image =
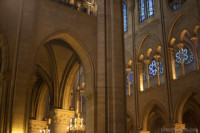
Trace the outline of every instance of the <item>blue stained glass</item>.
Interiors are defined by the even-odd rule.
[[[153,16],[154,12],[154,4],[153,0],[147,0],[147,14],[149,19],[151,16]]]
[[[139,12],[140,18],[140,22],[144,22],[142,21],[146,20],[146,13],[145,4],[145,0],[139,0]]]
[[[157,73],[157,67],[156,62],[154,59],[151,64],[149,66],[149,74],[156,75]],[[161,62],[159,62],[159,63],[158,66],[159,64],[158,70],[159,68],[159,74],[162,74],[164,71],[163,66]]]
[[[124,28],[124,32],[127,32],[128,28],[128,24],[127,15],[127,3],[125,2],[123,2],[123,14]]]
[[[182,49],[183,63],[188,64],[192,63],[194,60],[194,56],[191,50],[186,49]],[[178,64],[175,64],[176,68],[180,67],[179,63],[180,65],[181,63],[181,57],[180,50],[175,54],[176,58],[176,63]]]
[[[131,84],[133,84],[133,72],[131,70],[130,73],[129,72],[130,75],[130,79],[129,77],[130,83]],[[128,74],[127,76],[127,85],[128,83]]]
[[[140,22],[141,23],[147,19],[154,15],[154,0],[140,0],[138,1],[139,7],[139,14],[140,20],[139,18]]]

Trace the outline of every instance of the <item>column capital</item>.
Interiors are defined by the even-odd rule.
[[[47,121],[31,120],[29,120],[29,132],[32,133],[39,133],[40,131],[40,130],[44,129],[47,125]]]
[[[197,37],[195,36],[193,37],[191,37],[190,40],[194,43],[197,39]]]
[[[126,71],[128,74],[131,70],[131,68],[126,68]]]
[[[51,110],[49,114],[49,116],[51,119],[51,123],[55,123],[54,124],[56,123],[63,124],[68,124],[70,119],[74,117],[75,113],[74,111],[61,109],[53,109],[55,110]]]
[[[176,46],[180,49],[183,48],[184,44],[182,43],[180,43]]]
[[[149,59],[145,59],[144,62],[147,66],[148,65],[150,61]]]
[[[158,55],[154,55],[155,60],[156,60],[157,62],[160,57],[160,55],[156,54]]]
[[[183,133],[183,131],[185,128],[185,124],[179,123],[173,123],[174,132],[172,133]]]

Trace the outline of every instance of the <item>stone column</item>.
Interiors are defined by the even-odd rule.
[[[184,76],[185,75],[184,64],[183,56],[182,51],[183,53],[183,48],[184,44],[182,43],[180,43],[176,46],[179,48],[180,52],[181,60],[182,74]]]
[[[127,68],[126,71],[127,71],[128,79],[128,93],[130,97],[130,92],[131,94],[130,89],[130,73],[131,69],[129,68]]]
[[[183,131],[185,128],[185,124],[175,123],[173,125],[173,132],[171,133],[183,133]]]
[[[124,44],[123,26],[122,5],[122,0],[97,0],[98,7],[97,24],[97,32],[98,30],[97,37],[97,80],[96,85],[97,89],[97,100],[96,127],[97,127],[95,133],[126,133],[126,108],[125,81]]]
[[[1,126],[0,131],[1,132],[3,133],[4,131],[5,125],[5,121],[7,121],[6,117],[5,113],[6,115],[6,111],[8,107],[7,103],[6,105],[7,102],[5,102],[9,99],[7,99],[8,95],[8,89],[9,79],[8,75],[0,74],[0,128]]]
[[[49,115],[49,116],[51,120],[51,125],[50,123],[49,128],[51,132],[52,133],[66,133],[67,131],[67,126],[69,126],[69,123],[70,119],[74,118],[75,111],[74,113],[74,111],[59,109],[55,109],[51,111]]]
[[[160,66],[159,65],[159,61],[160,55],[155,55],[154,57],[156,61],[157,75],[158,85],[160,85],[160,81],[159,70],[160,72],[159,68]]]
[[[47,124],[47,121],[32,120],[29,120],[29,133],[40,133],[40,130],[44,130],[42,129],[46,128]]]
[[[138,85],[139,89],[137,90],[144,91],[143,82],[143,76],[142,67],[142,63],[141,62],[137,62],[136,67],[137,65],[138,76],[137,74],[138,79],[139,87]]]
[[[175,66],[174,53],[174,49],[172,48],[167,49],[169,50],[170,61],[171,67],[171,74],[173,79],[176,79],[176,71]]]
[[[191,40],[193,42],[194,52],[195,57],[196,65],[197,70],[199,71],[199,68],[198,55],[196,43],[197,37],[192,37]]]
[[[149,64],[150,60],[148,59],[144,60],[144,61],[146,68],[147,78],[147,82],[148,88],[150,88],[149,75]]]
[[[95,103],[96,93],[94,89],[89,90],[85,89],[87,90],[84,90],[83,94],[85,102],[86,102],[86,109],[87,109],[86,113],[87,119],[83,121],[86,121],[86,132],[89,133],[93,133],[96,131],[92,128],[95,127],[90,125],[94,125],[95,121],[94,123],[95,118],[94,120],[95,115],[94,117],[95,114],[93,114],[94,112],[95,106],[94,108]]]

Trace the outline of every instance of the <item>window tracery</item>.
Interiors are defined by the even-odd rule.
[[[193,62],[194,60],[194,56],[191,50],[184,48],[182,50],[182,59],[184,64],[189,64]],[[181,63],[181,54],[179,49],[178,53],[177,51],[175,55],[176,68],[180,67]]]
[[[144,22],[145,20],[153,16],[155,12],[154,9],[154,0],[140,0],[138,1],[139,7],[139,19],[140,23]]]
[[[153,60],[151,64],[149,66],[149,74],[154,75],[152,76],[156,75],[158,70],[159,70],[159,74],[162,74],[164,71],[162,63],[159,61],[158,65],[158,69],[157,70],[157,65],[155,60]]]

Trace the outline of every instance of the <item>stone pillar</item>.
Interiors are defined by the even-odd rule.
[[[96,127],[97,127],[95,133],[126,133],[126,100],[125,79],[124,44],[123,20],[122,9],[122,0],[97,0],[98,7],[97,24],[97,72],[96,85],[97,89],[97,100]]]
[[[191,40],[193,42],[194,52],[195,57],[196,65],[197,70],[199,71],[199,68],[198,55],[196,43],[197,37],[192,37]]]
[[[139,87],[138,85],[139,89],[137,90],[144,91],[143,78],[142,64],[141,62],[137,62],[136,66],[137,65],[138,76],[137,74],[138,79]]]
[[[182,51],[183,53],[183,48],[184,44],[182,43],[180,43],[176,46],[179,48],[180,52],[181,60],[182,74],[184,77],[185,73],[184,66],[183,56]]]
[[[0,74],[0,128],[1,126],[0,131],[1,132],[3,133],[5,128],[5,121],[7,121],[6,117],[5,113],[6,115],[6,111],[8,107],[8,105],[6,103],[8,95],[8,82],[9,84],[8,80],[9,82],[8,78],[9,79],[8,75],[6,75]]]
[[[127,68],[126,71],[127,71],[128,79],[128,93],[129,97],[131,92],[130,91],[130,73],[131,69],[129,68]]]
[[[146,67],[147,79],[147,84],[148,86],[146,87],[150,88],[149,74],[149,64],[150,60],[148,59],[144,60],[144,62]]]
[[[157,75],[157,79],[158,85],[160,85],[160,81],[159,70],[160,72],[159,68],[160,66],[159,65],[159,61],[160,55],[155,55],[154,57],[156,61]]]
[[[55,109],[51,111],[49,115],[49,116],[51,120],[51,125],[50,123],[49,128],[51,132],[52,133],[66,133],[67,131],[67,126],[69,126],[69,123],[70,119],[74,118],[75,111],[74,113],[74,111],[59,109]]]
[[[173,48],[169,48],[170,64],[171,66],[171,74],[173,79],[176,79],[176,71],[175,67],[174,54],[174,49]]]
[[[173,125],[173,132],[171,133],[183,133],[183,131],[185,128],[185,124],[175,123]]]
[[[40,133],[40,130],[44,130],[42,129],[46,128],[47,124],[47,121],[32,120],[29,120],[29,133]]]
[[[85,89],[83,94],[85,102],[86,102],[86,109],[87,109],[86,113],[87,119],[83,121],[86,121],[86,132],[89,133],[94,133],[95,131],[94,126],[90,126],[93,125],[94,125],[95,121],[94,122],[95,118],[94,120],[95,114],[94,115],[95,103],[95,97],[96,99],[95,95],[96,97],[95,90],[93,89],[89,90]]]

